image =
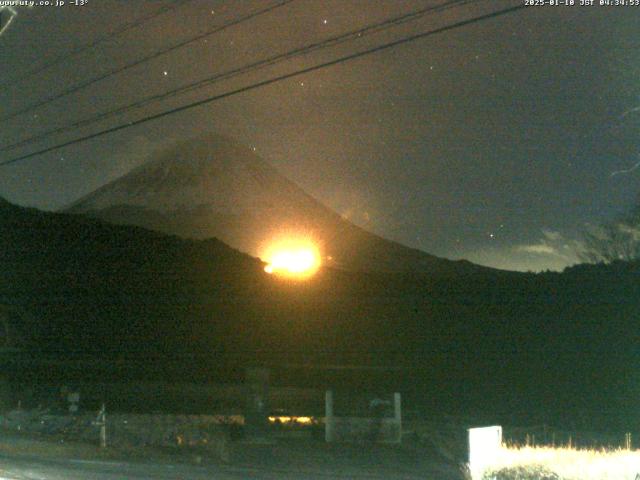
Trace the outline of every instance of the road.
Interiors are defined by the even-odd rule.
[[[275,468],[221,465],[199,465],[146,463],[61,459],[60,460],[30,456],[13,456],[2,454],[0,458],[0,480],[121,480],[125,479],[142,480],[224,480],[254,479],[267,480],[283,479],[326,480],[330,478],[343,479],[369,479],[412,480],[430,478],[430,476],[418,476],[396,472],[379,473],[372,471],[337,471],[329,467],[321,470],[309,470],[295,467],[291,470],[284,468]]]

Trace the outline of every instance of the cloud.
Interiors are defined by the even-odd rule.
[[[577,258],[573,245],[574,241],[569,241],[559,232],[548,229],[542,229],[542,237],[538,242],[531,244],[518,245],[512,248],[516,252],[521,252],[531,254],[553,256],[559,257],[571,261]]]
[[[562,256],[544,253],[524,251],[519,247],[489,247],[464,253],[462,257],[474,263],[500,269],[514,271],[524,271],[539,272],[548,270],[555,271],[561,271],[568,266],[577,262],[572,262]]]
[[[557,232],[547,229],[543,229],[542,232],[545,238],[550,241],[558,241],[563,240],[563,237],[561,233]]]
[[[629,225],[627,224],[621,223],[617,225],[620,232],[625,234],[629,236],[633,241],[640,242],[640,227],[636,226]]]
[[[555,249],[555,248],[545,243],[539,243],[541,244],[523,245],[516,247],[516,251],[538,254],[560,255]]]
[[[555,256],[563,259],[567,261],[569,265],[579,263],[581,254],[585,248],[581,240],[574,238],[570,238],[557,231],[542,229],[542,237],[537,243],[520,245],[515,247],[516,251],[540,255]]]
[[[584,247],[580,240],[569,238],[558,231],[543,229],[540,237],[536,242],[501,247],[497,246],[478,249],[463,255],[470,261],[484,265],[507,270],[530,271],[538,272],[547,270],[560,271],[569,266],[580,263],[580,253]]]

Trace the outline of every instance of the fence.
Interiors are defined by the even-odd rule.
[[[362,441],[388,443],[401,443],[402,431],[401,398],[399,393],[393,393],[393,400],[385,400],[377,397],[370,400],[368,409],[363,411],[362,407],[354,413],[344,413],[336,415],[336,411],[334,403],[334,395],[333,391],[326,391],[325,396],[325,439],[327,443],[338,442],[357,442]]]
[[[130,414],[109,414],[103,406],[99,412],[84,412],[74,415],[51,414],[45,411],[33,411],[15,410],[0,416],[0,426],[3,430],[31,434],[68,441],[83,442],[96,445],[122,448],[133,447],[197,447],[211,451],[224,461],[228,456],[228,430],[225,425],[231,418],[217,415]]]

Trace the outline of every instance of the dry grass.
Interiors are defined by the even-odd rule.
[[[186,447],[180,448],[167,448],[148,446],[126,447],[113,447],[101,448],[95,444],[90,444],[81,442],[65,441],[59,438],[35,437],[31,435],[23,435],[0,430],[0,454],[14,456],[20,456],[61,459],[69,458],[77,460],[130,461],[149,461],[173,463],[193,463],[200,464],[203,460],[219,462],[227,462],[229,458],[229,451],[227,442],[216,444],[206,450]]]
[[[568,480],[633,480],[640,479],[640,451],[618,450],[581,450],[569,448],[534,447],[503,447],[490,471],[484,473],[483,479],[510,480],[557,479]]]

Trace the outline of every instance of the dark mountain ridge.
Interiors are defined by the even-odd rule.
[[[640,309],[640,288],[638,264],[578,267],[561,274],[518,274],[492,271],[440,277],[418,273],[356,273],[325,268],[307,282],[282,281],[264,272],[262,263],[215,240],[186,240],[134,227],[118,226],[79,216],[41,212],[0,202],[0,301],[28,311],[32,323],[20,325],[32,358],[63,360],[65,368],[56,370],[47,363],[40,372],[48,379],[69,375],[69,363],[80,357],[101,360],[100,378],[147,378],[210,381],[230,380],[247,365],[320,364],[382,365],[401,368],[376,383],[403,391],[408,401],[450,411],[519,416],[521,422],[588,419],[609,426],[638,417],[629,399],[637,395],[637,313]],[[360,389],[368,374],[357,372],[339,382]],[[98,376],[90,361],[73,371],[75,375],[94,378]],[[24,379],[38,370],[30,367],[15,373]],[[312,382],[310,375],[289,381]]]

